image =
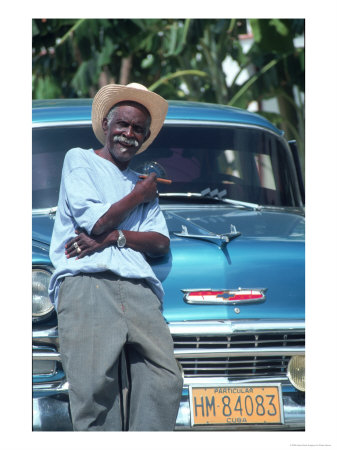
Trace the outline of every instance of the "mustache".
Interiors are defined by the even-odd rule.
[[[130,138],[130,139],[123,136],[114,136],[113,141],[113,142],[117,142],[122,144],[124,143],[128,145],[135,146],[133,147],[138,147],[139,145],[138,141],[136,139],[132,138]]]

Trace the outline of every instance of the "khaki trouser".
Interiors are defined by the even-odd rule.
[[[182,378],[173,355],[173,342],[167,325],[162,315],[160,301],[144,280],[120,278],[109,271],[92,274],[83,274],[65,278],[60,287],[58,309],[60,349],[62,362],[69,384],[70,407],[74,430],[109,431],[127,430],[134,431],[169,431],[174,429],[182,391]],[[129,376],[129,391],[127,407],[123,407],[122,390],[125,383],[120,368],[120,355],[124,348]]]

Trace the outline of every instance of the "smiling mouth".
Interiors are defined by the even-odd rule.
[[[122,152],[126,152],[130,147],[135,147],[135,148],[139,147],[139,144],[137,140],[133,138],[129,139],[123,136],[116,136],[113,138],[113,142],[118,143],[121,145],[120,151]]]

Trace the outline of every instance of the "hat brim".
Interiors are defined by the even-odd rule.
[[[103,87],[99,90],[94,98],[92,106],[92,125],[94,133],[98,140],[104,145],[106,137],[102,127],[102,122],[112,107],[116,104],[123,101],[131,101],[139,103],[146,107],[151,116],[150,135],[148,139],[142,144],[136,155],[146,150],[157,136],[164,122],[168,108],[168,104],[166,100],[157,94],[142,87],[143,89],[114,84],[110,84]]]

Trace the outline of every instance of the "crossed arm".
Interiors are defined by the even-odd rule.
[[[119,201],[111,205],[107,212],[97,221],[92,230],[91,235],[89,235],[83,230],[76,230],[77,236],[66,243],[65,251],[67,258],[75,257],[80,258],[96,252],[112,245],[116,245],[118,234],[117,228],[132,210],[140,204],[152,201],[157,196],[157,184],[155,174],[150,174],[146,179],[138,182],[132,192]],[[169,239],[165,236],[156,232],[139,232],[127,230],[123,230],[126,240],[126,246],[132,249],[146,254],[152,257],[156,257],[164,255],[169,251]],[[74,245],[75,241],[82,251],[78,254]]]

